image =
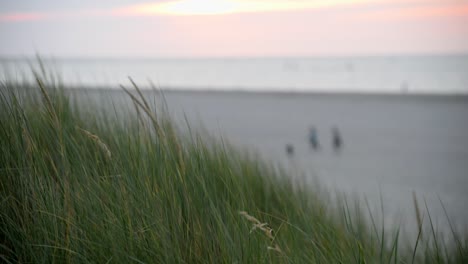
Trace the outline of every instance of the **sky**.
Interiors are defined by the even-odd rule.
[[[0,56],[30,56],[36,54],[69,57],[252,57],[285,56],[323,56],[468,53],[468,0],[161,0],[157,1],[119,0],[0,0]]]

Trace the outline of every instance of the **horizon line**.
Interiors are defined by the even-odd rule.
[[[319,58],[350,58],[395,57],[428,57],[451,56],[468,56],[468,50],[466,51],[428,52],[404,52],[372,53],[340,54],[318,54],[296,55],[225,55],[215,56],[217,55],[202,56],[198,55],[194,56],[166,55],[63,55],[41,54],[0,54],[0,60],[22,60],[31,59],[52,60],[56,59],[63,60],[90,60],[94,59],[107,60],[220,60],[227,59],[231,60],[260,59],[296,59]]]

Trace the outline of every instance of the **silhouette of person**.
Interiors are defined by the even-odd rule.
[[[289,155],[287,156],[292,156],[294,153],[294,149],[293,145],[288,143],[287,145],[286,143],[286,153]]]
[[[317,131],[315,127],[311,127],[309,130],[309,143],[311,147],[315,150],[319,148],[319,144]]]
[[[341,135],[337,127],[333,127],[332,130],[332,143],[334,150],[338,150],[342,148],[343,142]]]

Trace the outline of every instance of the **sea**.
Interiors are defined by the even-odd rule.
[[[161,88],[175,90],[213,90],[307,92],[334,92],[395,93],[468,94],[468,54],[464,55],[414,56],[392,56],[292,58],[222,58],[200,59],[137,59],[127,58],[123,59],[113,58],[66,58],[40,57],[41,62],[67,85],[118,88],[120,84],[128,83],[128,77],[132,78],[139,84],[143,86],[151,84]],[[31,79],[31,68],[39,70],[38,58],[0,58],[0,77],[18,80]]]
[[[152,87],[162,90],[171,115],[181,127],[186,127],[186,121],[194,128],[231,143],[239,148],[260,156],[265,160],[294,171],[312,185],[317,184],[333,193],[344,193],[352,201],[359,200],[363,209],[383,221],[386,228],[400,227],[413,233],[417,228],[414,201],[415,196],[427,224],[430,217],[438,231],[450,237],[452,227],[459,232],[468,233],[468,55],[424,56],[280,58],[147,59],[42,58],[42,62],[55,79],[98,102],[112,98],[123,104],[131,105],[118,85],[129,85],[129,76],[144,89]],[[3,58],[0,62],[0,74],[9,81],[32,80],[31,68],[40,69],[37,59]],[[309,133],[312,128],[315,132],[319,147],[314,150],[309,143]],[[339,149],[333,146],[333,130],[338,131],[342,144]],[[162,93],[148,90],[145,94],[156,97]],[[290,146],[293,152],[287,153],[286,146]]]

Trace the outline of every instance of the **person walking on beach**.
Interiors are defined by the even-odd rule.
[[[312,149],[317,150],[319,148],[319,144],[317,131],[315,127],[312,126],[309,130],[309,142]]]
[[[286,152],[289,157],[293,156],[294,152],[294,148],[292,144],[288,143],[287,145],[286,143]]]
[[[343,142],[341,135],[337,127],[333,127],[332,130],[332,144],[335,151],[340,150],[342,148]]]

